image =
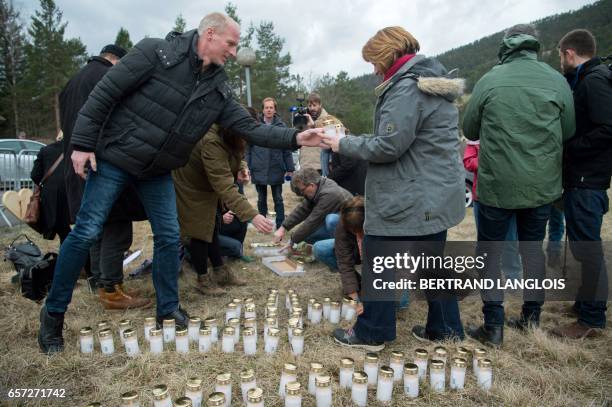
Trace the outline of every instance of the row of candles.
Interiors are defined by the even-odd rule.
[[[367,406],[369,388],[376,388],[376,400],[382,403],[390,403],[393,396],[394,385],[403,381],[403,391],[410,398],[418,398],[420,384],[426,381],[428,365],[429,365],[429,386],[434,392],[443,393],[446,387],[446,363],[448,352],[444,347],[435,347],[429,364],[429,355],[426,349],[416,349],[414,355],[414,363],[406,363],[403,351],[392,351],[388,365],[379,366],[379,355],[372,353],[366,354],[362,371],[356,371],[354,359],[342,357],[339,378],[339,387],[351,391],[351,401],[359,407]],[[194,378],[189,379],[186,384],[185,396],[172,402],[168,388],[164,385],[158,385],[152,388],[154,407],[193,406],[230,406],[232,399],[232,377],[230,373],[223,373],[216,377],[214,391],[204,403],[202,379]],[[313,362],[310,366],[307,389],[308,393],[315,397],[317,407],[330,407],[333,401],[332,378],[321,363]],[[277,393],[284,401],[285,407],[300,407],[302,402],[302,387],[298,380],[298,366],[292,363],[285,363],[282,370]],[[243,403],[248,407],[264,407],[263,390],[258,386],[253,369],[248,369],[240,372],[240,386]],[[461,346],[456,350],[451,363],[449,388],[455,390],[460,390],[464,388],[469,351]],[[473,353],[473,367],[479,387],[487,391],[492,385],[492,362],[486,358],[486,350],[476,348]],[[133,390],[122,395],[122,407],[133,407],[140,406],[138,393]]]
[[[164,320],[160,330],[154,317],[144,318],[144,336],[151,353],[158,354],[173,343],[177,353],[189,353],[191,343],[196,343],[200,352],[208,352],[219,340],[219,333],[221,333],[221,350],[226,353],[233,353],[242,333],[244,354],[249,355],[256,355],[258,338],[256,307],[251,297],[244,300],[235,299],[227,305],[225,315],[225,327],[220,329],[216,318],[207,318],[203,321],[198,317],[190,318],[187,329],[177,330],[175,321],[171,319]],[[338,323],[341,319],[352,320],[356,313],[356,302],[347,297],[341,303],[325,298],[322,304],[313,299],[308,300],[307,317],[312,325],[316,325],[327,319],[332,323]],[[304,349],[303,310],[295,293],[288,292],[285,303],[290,316],[287,322],[288,338],[294,355],[301,355]],[[266,304],[263,334],[264,338],[264,349],[266,353],[273,353],[277,350],[280,338],[278,319],[278,292],[272,292]],[[124,319],[118,323],[118,334],[128,356],[136,356],[140,354],[140,350],[137,333],[130,320]],[[103,354],[113,354],[115,350],[113,332],[108,321],[103,321],[97,324],[100,347]],[[80,351],[86,355],[94,352],[94,330],[90,327],[82,327],[79,334]],[[244,308],[243,330],[241,330],[240,320]]]

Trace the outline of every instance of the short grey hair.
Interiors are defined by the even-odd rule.
[[[535,37],[536,39],[539,37],[539,33],[536,28],[534,24],[518,24],[509,28],[505,32],[504,38],[508,38],[515,35],[526,34]]]
[[[228,25],[234,24],[239,27],[238,23],[230,17],[222,13],[218,12],[214,12],[205,16],[201,21],[199,25],[197,30],[199,35],[202,35],[208,28],[212,28],[219,32],[223,32]]]
[[[291,189],[295,194],[298,189],[298,182],[302,186],[306,186],[310,184],[318,184],[321,178],[320,173],[316,169],[312,168],[303,168],[294,173],[291,180]]]

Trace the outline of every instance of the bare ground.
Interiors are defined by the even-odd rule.
[[[260,337],[259,354],[253,358],[246,357],[239,351],[231,355],[223,354],[218,350],[202,355],[193,351],[185,357],[168,350],[158,358],[146,354],[131,360],[121,351],[110,357],[103,357],[97,348],[93,356],[80,356],[77,344],[79,328],[107,318],[115,324],[124,317],[135,321],[142,349],[146,349],[141,335],[144,317],[156,315],[154,308],[121,312],[105,312],[94,297],[87,290],[83,279],[78,282],[66,319],[65,339],[67,348],[63,354],[48,357],[39,353],[36,338],[40,305],[21,297],[17,288],[11,285],[12,265],[5,261],[0,268],[0,405],[49,405],[80,406],[96,400],[107,406],[119,406],[119,395],[129,390],[138,390],[142,405],[152,405],[151,387],[159,383],[167,384],[174,399],[183,395],[187,378],[197,376],[203,378],[205,395],[213,391],[215,375],[225,372],[232,372],[235,405],[241,405],[238,373],[245,368],[254,368],[259,386],[264,389],[266,406],[283,406],[276,393],[282,364],[291,360],[299,365],[299,380],[305,387],[308,379],[308,362],[321,361],[337,381],[340,358],[346,356],[354,358],[358,369],[362,367],[364,352],[337,347],[329,336],[332,326],[328,323],[306,329],[305,354],[297,358],[292,356],[286,341],[281,341],[280,351],[271,357],[263,354]],[[409,400],[397,385],[394,391],[393,406],[432,404],[442,406],[473,405],[548,406],[607,406],[612,400],[612,347],[609,330],[600,339],[584,341],[568,341],[551,338],[546,332],[559,324],[573,321],[562,312],[570,303],[553,302],[545,304],[541,328],[523,335],[507,328],[504,346],[498,350],[491,350],[495,379],[491,392],[480,391],[469,368],[465,391],[437,395],[424,386],[418,399]],[[225,305],[233,298],[255,297],[260,318],[269,288],[278,288],[282,292],[290,288],[296,289],[305,308],[307,298],[341,298],[340,279],[319,262],[307,265],[305,278],[281,279],[258,263],[232,262],[231,267],[252,282],[248,287],[233,288],[226,296],[217,299],[205,298],[194,289],[195,277],[185,272],[180,278],[181,302],[191,315],[222,317]],[[426,319],[426,305],[420,301],[398,314],[398,339],[381,352],[381,361],[387,363],[391,349],[403,350],[410,357],[414,349],[423,346],[410,335],[410,328]],[[65,389],[66,398],[7,400],[7,393],[10,388],[44,388]],[[27,232],[45,250],[56,250],[59,242],[43,240],[24,227],[1,230],[0,243],[5,246],[20,233]],[[449,232],[449,240],[473,240],[475,236],[472,212],[468,210],[465,220]],[[481,322],[480,302],[472,299],[460,304],[464,324]],[[143,237],[151,233],[147,222],[135,224],[134,249],[142,248]],[[147,297],[155,299],[151,280],[126,280],[128,287],[139,287]],[[334,384],[334,406],[350,406],[350,392],[341,390]],[[604,241],[612,241],[612,219],[609,214],[605,218]],[[246,244],[271,239],[249,229]],[[287,210],[294,207],[297,201],[286,187],[285,192]],[[516,315],[520,308],[518,303],[507,303],[507,315]],[[286,324],[287,313],[282,309],[279,317],[281,328]],[[252,203],[256,202],[254,188],[248,186],[247,193]],[[314,397],[305,396],[303,406],[314,406]],[[475,348],[476,342],[466,339],[464,346]],[[370,392],[370,405],[377,405],[374,392]],[[151,257],[151,244],[146,248],[146,257]],[[141,256],[132,266],[145,259]]]

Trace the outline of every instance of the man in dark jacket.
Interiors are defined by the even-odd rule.
[[[100,80],[79,113],[72,135],[73,152],[71,157],[76,174],[87,178],[82,204],[74,228],[62,246],[57,262],[52,286],[40,315],[41,326],[38,337],[40,349],[46,353],[62,351],[64,314],[71,299],[73,289],[90,247],[99,237],[104,223],[116,199],[127,184],[134,183],[147,213],[154,236],[153,281],[156,291],[158,325],[165,319],[174,319],[178,329],[187,327],[189,315],[179,306],[178,283],[179,259],[179,229],[174,188],[170,171],[185,165],[194,146],[215,122],[240,133],[248,142],[276,148],[296,148],[300,145],[318,145],[321,141],[322,130],[314,129],[299,133],[295,130],[261,125],[232,98],[223,66],[227,59],[235,57],[239,40],[239,25],[223,13],[211,13],[203,18],[198,28],[183,34],[171,33],[165,40],[148,38],[141,41]]]
[[[276,215],[276,229],[280,228],[284,220],[284,204],[282,194],[282,188],[286,175],[291,175],[294,170],[294,166],[292,154],[290,150],[272,149],[253,145],[249,145],[246,154],[246,161],[251,174],[251,179],[257,191],[258,197],[258,212],[266,217],[268,212],[267,201],[267,188],[269,184],[272,194]],[[260,119],[262,123],[274,126],[287,127],[276,113],[277,109],[277,101],[269,96],[262,101],[263,113]]]
[[[553,329],[552,333],[558,336],[578,339],[600,336],[606,324],[608,277],[601,244],[601,231],[603,215],[610,209],[606,190],[609,189],[612,172],[612,72],[596,54],[596,40],[588,30],[578,29],[567,33],[559,42],[559,52],[562,70],[573,91],[576,116],[576,135],[564,144],[563,176],[564,204],[568,238],[573,255],[581,263],[582,283],[573,308],[578,317],[577,322]]]
[[[122,309],[142,307],[151,303],[148,299],[138,298],[137,292],[125,289],[123,285],[123,255],[131,247],[133,234],[132,220],[146,220],[146,215],[137,195],[136,189],[131,185],[124,190],[112,209],[104,225],[101,237],[90,249],[91,289],[97,289],[100,301],[105,309]],[[70,223],[74,224],[80,207],[85,185],[85,181],[75,173],[70,159],[73,149],[71,142],[73,128],[79,111],[85,103],[90,93],[110,68],[120,60],[126,53],[124,49],[110,43],[102,49],[100,55],[92,57],[85,66],[69,81],[60,94],[60,111],[61,125],[64,136],[64,174],[70,219]]]
[[[347,156],[336,152],[332,152],[331,157],[331,169],[327,178],[334,180],[337,184],[350,192],[354,195],[359,195],[363,196],[365,192],[365,182],[367,171],[368,162],[360,159]]]

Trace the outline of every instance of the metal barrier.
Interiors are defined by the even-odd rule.
[[[24,188],[34,189],[34,183],[30,177],[34,162],[39,151],[37,150],[22,150],[16,155],[12,149],[0,149],[0,197],[4,192],[13,190],[18,191]],[[6,215],[4,206],[0,201],[0,217],[10,228],[12,224]]]
[[[17,156],[17,172],[18,190],[25,188],[34,189],[34,182],[31,180],[30,175],[36,158],[40,150],[31,150],[25,149],[21,150]]]

